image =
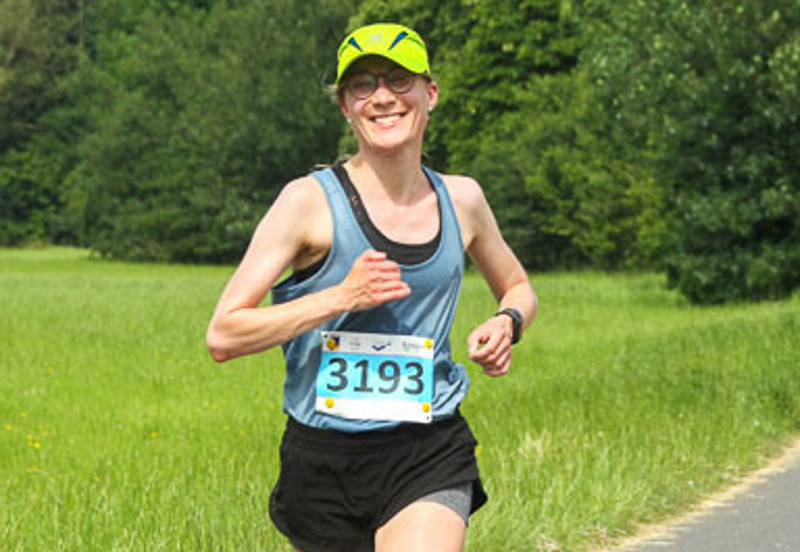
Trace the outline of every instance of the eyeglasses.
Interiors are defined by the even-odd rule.
[[[401,68],[395,68],[387,73],[381,74],[376,74],[365,72],[356,74],[347,80],[346,87],[356,98],[361,100],[369,98],[376,90],[381,78],[390,91],[396,94],[404,94],[411,90],[415,81],[416,74]]]

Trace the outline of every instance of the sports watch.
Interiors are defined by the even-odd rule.
[[[517,343],[520,339],[523,319],[520,311],[514,308],[505,308],[497,312],[496,312],[494,316],[505,315],[509,316],[512,320],[512,334],[511,341],[512,345]]]

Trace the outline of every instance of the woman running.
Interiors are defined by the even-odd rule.
[[[280,450],[281,471],[270,500],[271,519],[298,552],[462,552],[469,516],[486,501],[474,453],[476,442],[458,408],[470,386],[466,368],[452,359],[449,337],[464,271],[464,253],[469,253],[500,305],[467,338],[468,356],[490,376],[502,376],[510,370],[512,346],[537,314],[537,299],[523,268],[503,238],[479,184],[470,177],[439,174],[422,165],[423,135],[440,90],[431,73],[425,43],[415,31],[397,24],[376,24],[357,29],[345,38],[339,49],[335,94],[342,113],[358,140],[358,153],[342,164],[312,173],[287,184],[259,224],[243,259],[224,291],[208,328],[207,343],[213,359],[221,362],[281,345],[287,363],[283,407],[288,419]],[[272,304],[259,306],[269,292]],[[292,275],[277,282],[288,267]]]

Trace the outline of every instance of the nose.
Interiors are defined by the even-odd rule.
[[[395,93],[391,91],[386,83],[385,78],[382,76],[378,78],[377,85],[372,97],[373,103],[385,103],[394,101],[396,97]]]

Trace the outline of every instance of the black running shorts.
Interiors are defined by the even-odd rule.
[[[280,447],[281,471],[270,499],[270,515],[276,527],[302,552],[370,552],[374,550],[375,531],[406,506],[434,492],[469,483],[473,485],[471,512],[475,512],[488,500],[480,480],[474,452],[476,441],[464,419],[458,415],[429,425],[405,424],[391,430],[353,433],[317,429],[302,425],[290,418]]]

